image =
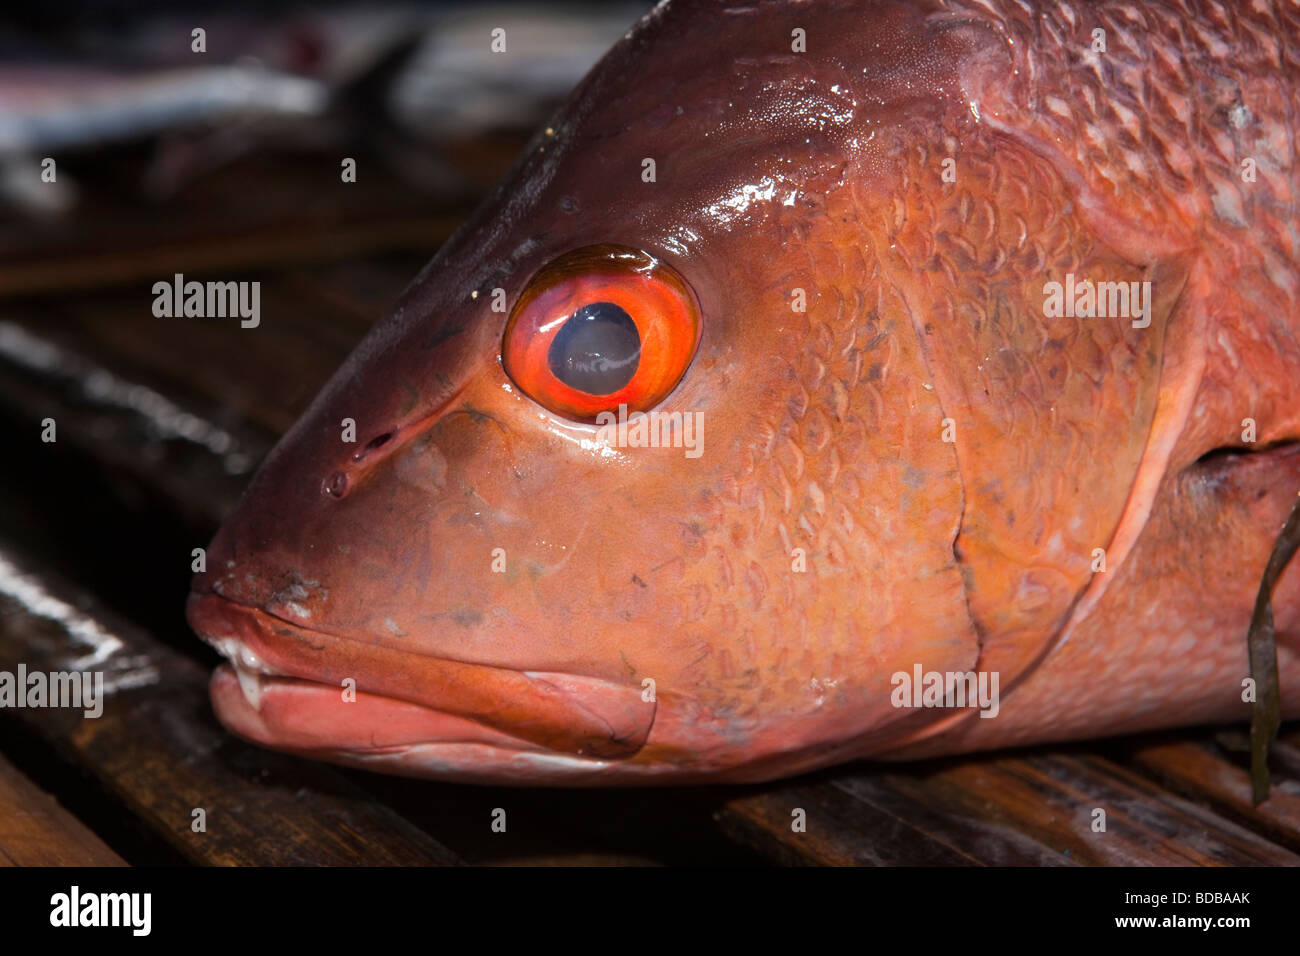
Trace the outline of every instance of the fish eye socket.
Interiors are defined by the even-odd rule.
[[[562,255],[539,270],[525,287],[508,318],[502,349],[502,361],[506,372],[523,393],[558,415],[581,421],[594,421],[598,414],[626,405],[629,411],[644,411],[661,402],[681,380],[698,347],[700,332],[699,309],[693,292],[677,272],[650,254],[619,245],[587,246]]]

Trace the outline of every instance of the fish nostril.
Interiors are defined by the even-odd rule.
[[[393,436],[393,432],[390,432],[379,435],[372,439],[358,452],[353,457],[353,462],[359,462],[371,452],[385,445]]]
[[[343,498],[348,492],[351,484],[347,471],[336,471],[322,481],[322,493],[335,498]],[[393,437],[396,432],[391,431],[379,435],[373,438],[359,451],[353,454],[351,461],[354,464],[362,462],[372,452],[388,443]]]
[[[335,472],[323,482],[322,487],[324,493],[336,498],[342,498],[347,492],[349,483],[346,475],[341,472]]]

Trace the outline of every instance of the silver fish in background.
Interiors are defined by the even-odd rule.
[[[301,12],[263,21],[220,14],[158,17],[128,30],[72,32],[63,47],[35,57],[19,36],[0,46],[0,198],[28,213],[63,213],[75,205],[75,189],[66,177],[51,184],[40,179],[40,160],[49,154],[183,134],[199,135],[199,142],[162,154],[142,175],[150,195],[168,196],[198,172],[258,148],[284,145],[330,147],[351,136],[371,135],[377,128],[427,143],[497,128],[531,129],[559,101],[646,6],[638,4],[597,9],[562,5],[539,11],[508,3],[434,8],[393,6]],[[468,53],[482,49],[493,29],[509,23],[509,57],[497,61]],[[448,188],[449,171],[434,163],[432,175],[408,158],[397,163],[401,171]],[[203,52],[195,52],[194,29],[203,29]]]

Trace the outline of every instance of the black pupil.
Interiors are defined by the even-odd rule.
[[[639,363],[641,342],[635,323],[622,308],[610,302],[595,302],[582,307],[566,320],[553,340],[548,352],[549,367],[559,380],[572,388],[593,395],[609,395],[621,389],[633,378]]]

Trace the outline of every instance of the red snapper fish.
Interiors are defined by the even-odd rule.
[[[1245,635],[1266,563],[1300,488],[1300,332],[1295,117],[1300,116],[1300,7],[1293,3],[1093,3],[963,0],[723,4],[672,0],[653,9],[592,70],[501,186],[412,283],[270,455],[209,549],[187,606],[193,628],[228,657],[210,684],[215,713],[233,733],[269,747],[389,773],[465,781],[575,785],[764,780],[855,758],[901,759],[1250,717],[1254,684]],[[1290,568],[1273,591],[1277,680],[1284,715],[1300,714],[1300,572]]]

